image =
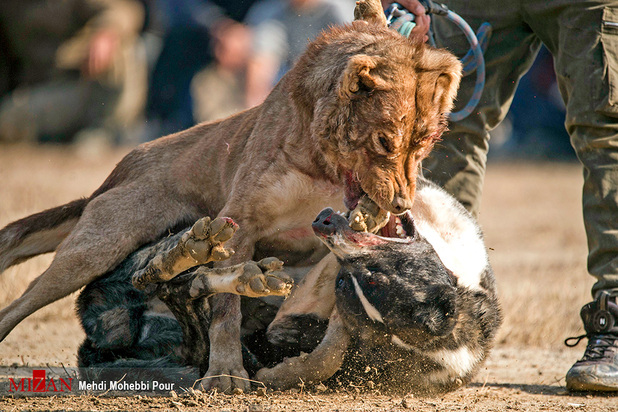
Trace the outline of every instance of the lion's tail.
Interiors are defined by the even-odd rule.
[[[0,230],[0,274],[9,267],[38,255],[54,251],[73,229],[90,199],[82,198],[61,206],[43,211],[13,222]]]

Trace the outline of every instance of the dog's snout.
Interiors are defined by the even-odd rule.
[[[395,196],[391,204],[393,208],[393,212],[396,214],[400,214],[412,208],[412,203],[411,199],[402,197],[400,196]]]
[[[333,219],[334,211],[330,208],[326,208],[318,214],[312,225],[314,232],[319,233],[325,235],[329,235],[331,234],[336,230],[331,220]]]

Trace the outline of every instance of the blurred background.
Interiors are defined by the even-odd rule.
[[[94,152],[112,146],[130,146],[185,129],[199,122],[218,119],[260,103],[279,79],[303,51],[308,41],[328,26],[352,21],[354,0],[7,0],[0,3],[0,144],[17,143],[77,144]]]
[[[0,227],[26,215],[88,195],[94,191],[125,153],[138,144],[188,128],[198,122],[215,120],[260,103],[313,37],[329,25],[352,21],[354,0],[0,0]],[[508,117],[492,135],[490,158],[480,219],[498,283],[506,319],[497,343],[504,348],[539,347],[566,354],[557,365],[559,380],[583,349],[565,349],[561,343],[566,337],[583,333],[578,309],[589,300],[593,278],[586,274],[586,245],[580,207],[581,173],[564,128],[564,107],[558,93],[550,55],[544,49],[520,85]],[[73,295],[38,312],[17,327],[0,346],[0,364],[73,363],[81,331],[73,312]],[[16,298],[48,265],[52,257],[47,254],[11,268],[0,277],[0,308]]]
[[[0,4],[0,144],[18,143],[75,144],[81,151],[94,154],[113,146],[131,146],[191,127],[198,122],[216,120],[260,103],[303,51],[307,43],[327,26],[352,21],[355,0],[4,0]],[[492,135],[490,159],[520,158],[572,160],[574,156],[564,126],[564,108],[556,86],[551,55],[544,49],[531,70],[521,83],[507,119]]]

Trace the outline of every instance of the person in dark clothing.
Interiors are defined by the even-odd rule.
[[[191,92],[191,81],[196,73],[213,61],[212,39],[219,30],[224,30],[227,26],[241,23],[251,6],[261,0],[215,0],[157,0],[155,4],[156,12],[163,21],[164,32],[162,49],[153,70],[149,84],[149,92],[146,105],[146,116],[147,126],[143,140],[149,140],[194,126],[193,103]]]

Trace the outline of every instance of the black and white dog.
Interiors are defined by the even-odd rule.
[[[208,368],[208,297],[214,293],[229,292],[248,296],[243,302],[245,358],[246,368],[255,378],[274,388],[289,388],[301,382],[316,382],[335,378],[341,380],[370,380],[396,390],[426,394],[450,391],[469,382],[488,355],[501,320],[494,279],[480,230],[474,220],[459,203],[436,185],[419,178],[414,206],[410,212],[390,219],[381,233],[390,237],[352,230],[346,218],[328,209],[323,210],[313,224],[314,231],[336,257],[337,265],[323,265],[321,276],[308,277],[283,306],[314,296],[333,296],[329,319],[316,323],[313,331],[304,330],[302,334],[319,336],[309,353],[300,353],[301,346],[292,344],[299,331],[267,328],[275,316],[277,307],[251,297],[286,294],[292,286],[276,260],[252,261],[224,272],[200,266],[163,283],[153,283],[143,292],[132,287],[131,279],[134,274],[148,272],[157,256],[179,256],[169,251],[197,238],[213,249],[213,236],[203,224],[138,250],[111,273],[86,287],[78,301],[78,311],[87,336],[78,353],[80,366],[189,366],[197,377]],[[154,310],[162,300],[170,310]],[[296,313],[294,319],[302,318],[302,314]]]

